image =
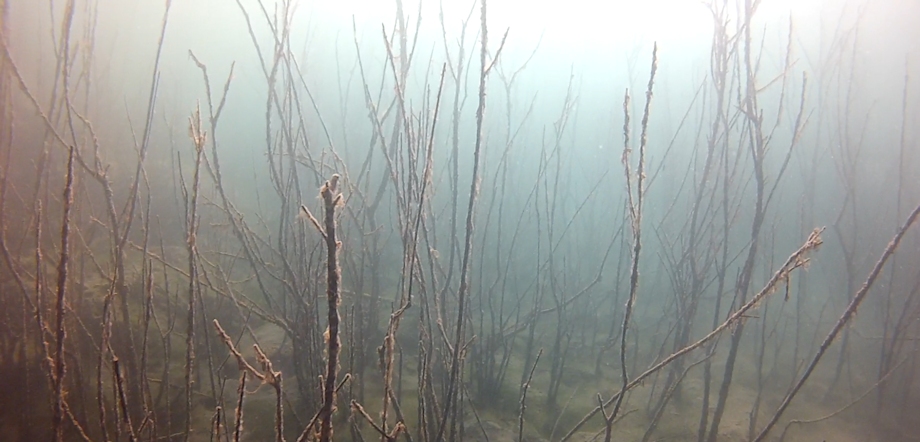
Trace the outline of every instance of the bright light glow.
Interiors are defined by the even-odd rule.
[[[655,41],[661,44],[699,42],[708,39],[712,29],[712,18],[707,2],[688,0],[611,0],[607,1],[587,0],[493,0],[488,3],[488,19],[491,32],[498,35],[508,27],[517,42],[537,41],[541,35],[550,45],[592,47]],[[380,23],[391,26],[396,12],[396,1],[376,0],[340,0],[333,2],[304,2],[299,6],[326,16],[336,17],[350,21],[353,15],[359,26],[365,24],[379,27]],[[443,8],[448,29],[453,29],[473,10],[470,29],[478,28],[479,4],[478,0],[421,0],[423,26],[439,32],[438,13]],[[821,2],[812,0],[766,0],[759,8],[756,19],[770,21],[787,18],[794,10],[796,14],[812,14]],[[410,0],[404,0],[403,9],[414,23],[420,3]],[[730,2],[731,13],[736,12],[734,2]]]

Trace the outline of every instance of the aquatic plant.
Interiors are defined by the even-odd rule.
[[[369,28],[353,17],[350,40],[307,40],[296,2],[233,2],[230,15],[197,25],[234,27],[232,61],[211,42],[199,42],[187,34],[187,10],[168,2],[156,5],[149,38],[126,59],[121,49],[100,51],[97,38],[108,38],[110,5],[103,1],[53,2],[47,12],[2,1],[0,77],[0,375],[0,438],[7,440],[408,440],[624,440],[801,437],[811,431],[898,431],[916,400],[917,286],[916,220],[913,153],[911,63],[905,66],[896,149],[859,154],[889,132],[864,102],[883,94],[863,90],[859,75],[868,56],[860,47],[859,20],[841,27],[814,61],[798,24],[764,18],[755,0],[708,4],[713,22],[708,71],[687,67],[668,42],[639,46],[625,57],[591,54],[626,65],[622,77],[605,64],[558,66],[559,48],[499,27],[502,4],[440,5],[435,33],[427,31],[429,14],[397,0],[394,20]],[[17,20],[33,16],[52,39],[24,40]],[[630,98],[641,65],[649,66],[644,103]],[[110,74],[130,63],[127,91],[122,100]],[[589,75],[599,65],[605,80],[593,84]]]

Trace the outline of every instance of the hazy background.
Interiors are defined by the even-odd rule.
[[[576,1],[564,3],[495,1],[488,10],[493,52],[505,30],[509,31],[502,67],[512,73],[533,53],[533,57],[516,82],[513,98],[519,113],[534,99],[534,117],[528,122],[534,135],[556,118],[571,76],[578,99],[577,152],[594,155],[597,146],[621,146],[620,119],[623,90],[644,88],[652,42],[658,42],[661,60],[652,125],[665,136],[651,137],[651,143],[665,143],[708,73],[713,19],[704,2],[687,1],[609,2]],[[764,0],[756,15],[757,43],[763,45],[760,81],[765,82],[782,70],[791,19],[793,28],[792,54],[796,79],[804,71],[815,81],[835,36],[854,35],[857,47],[843,57],[852,62],[852,114],[867,116],[855,124],[865,124],[875,153],[897,142],[905,63],[915,68],[920,46],[920,2],[890,0],[866,2]],[[182,135],[187,115],[204,94],[200,73],[188,55],[190,50],[208,66],[216,96],[233,62],[237,63],[220,136],[225,141],[227,167],[243,167],[238,173],[252,177],[249,167],[260,154],[265,124],[261,113],[267,90],[243,14],[236,2],[212,0],[174,1],[162,49],[160,88],[154,137],[164,137],[163,125],[174,124]],[[339,116],[347,105],[347,123],[367,121],[359,78],[354,72],[357,39],[370,78],[378,79],[386,55],[380,27],[393,31],[397,7],[392,2],[294,2],[291,43],[306,82],[327,120]],[[91,107],[93,119],[124,123],[130,115],[138,125],[143,118],[164,4],[157,1],[102,1],[79,12],[73,28],[82,45],[93,45]],[[8,2],[11,51],[22,74],[38,97],[49,97],[53,71],[52,43],[66,2]],[[472,12],[467,32],[467,55],[478,47],[478,6],[463,2],[405,2],[407,21],[413,29],[421,9],[411,88],[434,82],[444,57],[444,36],[456,51],[462,21]],[[256,37],[268,57],[270,50],[266,22],[258,3],[245,3]],[[97,124],[102,144],[116,144],[128,134],[126,124]],[[865,159],[866,178],[873,181],[891,175],[872,165],[873,154]],[[354,141],[370,133],[368,124],[347,124]],[[498,77],[490,78],[495,115],[501,109]],[[810,87],[808,103],[813,112],[829,112],[815,108],[819,90]],[[90,16],[96,26],[93,36],[81,32]],[[634,93],[633,110],[641,110],[641,95]],[[345,125],[334,123],[333,135],[342,135]],[[167,152],[161,145],[150,150],[153,157]],[[688,148],[678,145],[672,152],[679,157]],[[438,15],[443,7],[445,36]],[[269,15],[274,5],[264,3]],[[472,111],[464,116],[471,123]]]
[[[503,263],[512,262],[510,290],[526,306],[535,303],[532,256],[546,256],[545,228],[555,227],[564,292],[576,292],[602,270],[605,278],[566,320],[602,334],[620,321],[625,292],[619,274],[626,266],[629,251],[618,241],[608,263],[598,265],[622,221],[626,195],[622,168],[624,92],[631,92],[632,138],[638,140],[653,44],[657,44],[659,62],[648,133],[648,194],[636,326],[636,363],[642,368],[658,357],[671,335],[665,335],[674,297],[672,260],[679,249],[712,118],[711,65],[714,20],[706,1],[504,1],[488,2],[489,52],[494,57],[507,30],[500,61],[488,79],[481,184],[473,257],[473,318],[491,311],[485,293]],[[786,388],[793,374],[776,367],[797,365],[811,356],[920,193],[920,0],[851,1],[763,0],[752,24],[754,46],[760,47],[757,76],[765,122],[778,125],[765,158],[767,189],[783,174],[766,216],[751,289],[754,293],[813,227],[828,226],[823,247],[815,257],[794,308],[779,297],[769,302],[781,312],[769,341],[776,392]],[[177,152],[185,161],[194,151],[187,134],[188,116],[207,101],[203,78],[190,53],[207,66],[212,96],[216,101],[234,65],[216,139],[227,192],[242,213],[263,219],[267,239],[278,221],[296,216],[297,206],[281,206],[273,191],[266,151],[267,70],[275,46],[269,24],[281,11],[269,1],[230,0],[173,0],[165,29],[147,164],[153,213],[163,217],[159,236],[177,247],[185,240],[179,205]],[[288,49],[301,71],[286,79],[298,91],[305,130],[303,151],[319,157],[335,150],[351,174],[360,169],[373,136],[357,56],[376,106],[391,101],[395,88],[383,36],[397,27],[395,1],[294,1]],[[137,161],[136,142],[143,128],[165,3],[158,1],[101,0],[77,3],[70,43],[80,49],[72,71],[86,74],[70,94],[75,107],[85,110],[119,198],[124,198]],[[479,64],[479,4],[467,1],[423,1],[403,4],[413,57],[405,91],[410,112],[426,112],[432,104],[443,62],[455,63],[462,40],[469,61],[459,125],[460,220],[464,217],[472,167]],[[879,337],[903,304],[881,298],[895,280],[897,302],[907,299],[920,258],[920,235],[913,234],[902,245],[896,269],[905,279],[880,281],[856,319],[848,362],[846,395],[829,404],[816,393],[797,400],[828,413],[847,403],[878,379]],[[44,107],[57,93],[55,55],[67,1],[6,1],[5,43],[29,93]],[[450,111],[454,105],[454,86],[448,78],[435,137],[430,217],[438,221],[439,254],[449,254],[450,182]],[[736,206],[729,240],[732,256],[743,256],[749,240],[754,194],[749,152],[737,151],[738,175],[731,188]],[[27,166],[40,147],[43,125],[33,104],[17,92],[13,99],[13,157]],[[394,294],[401,256],[394,192],[387,191],[380,221],[386,285]],[[544,162],[559,160],[558,198],[531,200],[532,189],[549,193],[548,183],[534,183]],[[786,170],[783,164],[802,96],[804,74],[808,79],[803,108],[804,127]],[[692,329],[696,338],[710,328],[714,288],[708,287]],[[917,321],[910,318],[906,371],[911,383],[920,366],[916,362]],[[744,340],[744,385],[756,367],[754,326]],[[614,350],[596,384],[612,388],[620,382]],[[917,439],[902,430],[920,427],[901,416],[901,432],[884,433],[860,422],[871,437]],[[602,338],[574,330],[569,338],[593,357]],[[318,207],[314,197],[322,178],[311,175],[299,183],[308,207]],[[520,242],[505,256],[491,248],[500,237],[507,241],[520,224]],[[534,204],[553,204],[558,219],[533,221]],[[803,351],[791,356],[792,324],[802,324]],[[820,386],[827,385],[838,355],[832,352],[822,363]],[[367,181],[377,183],[388,173],[378,153]],[[507,139],[518,127],[504,179],[500,165]],[[549,348],[559,319],[542,324],[542,344]],[[215,251],[223,246],[216,214],[210,236]],[[726,7],[732,29],[743,13],[732,3]],[[729,288],[739,271],[740,259],[726,271]],[[366,241],[345,226],[355,251]],[[501,81],[523,67],[509,91]],[[493,208],[501,203],[508,208],[500,225]],[[579,393],[591,407],[594,383]],[[270,132],[276,137],[280,118],[272,111]],[[31,170],[25,167],[10,176],[25,182]],[[345,268],[343,285],[349,288],[352,268]],[[25,223],[26,215],[11,211],[11,217]],[[791,69],[782,78],[788,51]],[[203,198],[218,199],[209,186]],[[845,248],[855,261],[843,262]],[[725,105],[734,113],[741,102]],[[402,339],[418,338],[411,329]]]

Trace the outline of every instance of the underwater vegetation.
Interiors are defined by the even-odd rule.
[[[691,5],[552,5],[491,1],[341,4],[287,0],[181,1],[52,0],[41,2],[0,0],[0,414],[0,440],[105,441],[700,441],[914,441],[920,435],[920,190],[920,115],[918,6],[825,2],[796,16],[760,0],[717,0]]]

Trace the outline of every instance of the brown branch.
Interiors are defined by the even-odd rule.
[[[320,188],[320,194],[324,202],[325,210],[325,238],[327,250],[327,283],[328,327],[325,334],[327,342],[327,360],[326,373],[324,379],[323,402],[320,417],[320,442],[329,442],[332,438],[333,431],[332,424],[332,415],[335,410],[335,401],[336,391],[335,384],[338,367],[338,358],[341,347],[339,336],[339,320],[338,307],[340,300],[339,286],[340,270],[338,265],[337,254],[339,246],[336,236],[335,208],[342,202],[342,195],[338,190],[339,175],[335,174]]]
[[[61,255],[58,267],[58,273],[56,307],[56,344],[54,360],[54,375],[53,379],[55,392],[53,411],[53,437],[56,442],[63,439],[62,425],[64,414],[64,378],[66,369],[64,358],[64,340],[66,336],[64,322],[66,289],[67,279],[70,226],[70,219],[73,200],[73,189],[75,148],[71,146],[69,152],[66,180],[63,199],[63,218],[61,236]]]
[[[706,335],[695,342],[684,347],[668,356],[631,380],[627,385],[607,401],[607,405],[611,404],[621,396],[641,383],[649,377],[688,353],[699,348],[719,335],[730,327],[746,318],[749,311],[757,307],[766,297],[774,292],[780,283],[790,276],[793,270],[807,265],[810,260],[806,254],[816,250],[823,242],[819,234],[825,229],[821,228],[814,230],[800,248],[791,254],[783,264],[766,283],[762,289],[746,303],[740,307],[723,322]],[[561,440],[563,442],[569,440],[588,420],[601,411],[601,407],[596,407],[579,421]]]
[[[247,370],[240,370],[240,379],[238,387],[238,395],[237,406],[235,412],[235,419],[233,437],[233,442],[239,442],[243,426],[243,404],[245,393],[245,387]],[[225,332],[222,336],[226,336]],[[229,342],[225,340],[225,344]],[[232,346],[232,343],[228,344]]]
[[[518,442],[523,442],[524,413],[526,408],[526,394],[531,384],[534,373],[540,358],[544,352],[542,347],[538,352],[530,371],[528,378],[522,387],[522,392],[520,402],[519,427]]]
[[[855,315],[859,306],[865,298],[887,261],[894,253],[903,237],[920,215],[920,204],[911,213],[905,222],[891,240],[861,287],[854,296],[847,308],[820,346],[817,352],[800,379],[786,396],[778,409],[764,428],[752,442],[758,442],[763,440],[789,405],[795,396],[813,372],[818,363],[839,333],[850,321]]]

